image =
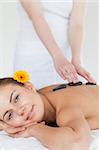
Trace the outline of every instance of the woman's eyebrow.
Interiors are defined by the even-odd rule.
[[[3,116],[3,120],[5,116],[9,111],[6,111]]]
[[[12,102],[12,98],[13,94],[16,90],[15,90],[11,93],[9,102],[11,103]]]

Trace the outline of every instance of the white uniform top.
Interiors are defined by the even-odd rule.
[[[14,70],[23,70],[27,71],[30,75],[30,81],[34,84],[36,88],[41,88],[45,86],[52,85],[50,84],[62,83],[64,82],[58,74],[55,69],[53,63],[52,59],[48,51],[45,47],[41,41],[34,28],[32,23],[24,9],[21,5],[22,4],[18,3],[18,10],[20,17],[20,32],[19,32],[16,44],[15,57]],[[43,13],[46,20],[57,43],[61,50],[68,59],[70,59],[70,50],[68,40],[68,34],[67,32],[70,15],[73,5],[73,0],[41,0],[41,4],[43,9]]]

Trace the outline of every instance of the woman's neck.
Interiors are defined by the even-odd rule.
[[[50,101],[45,94],[43,94],[39,93],[40,96],[44,104],[44,115],[43,120],[45,120],[47,122],[51,122],[55,121],[56,117],[55,119],[56,116],[56,112],[55,109],[51,103]]]

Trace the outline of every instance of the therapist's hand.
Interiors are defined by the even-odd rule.
[[[54,65],[57,72],[60,76],[62,79],[67,80],[69,81],[67,82],[73,82],[74,83],[78,82],[77,72],[76,72],[75,68],[72,63],[69,62],[62,53],[57,53],[59,54],[56,54],[53,58]]]
[[[84,69],[80,63],[74,62],[73,63],[73,64],[75,68],[77,73],[84,78],[89,82],[93,83],[97,83],[96,82],[88,71]]]

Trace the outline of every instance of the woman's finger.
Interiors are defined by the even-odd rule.
[[[0,121],[0,126],[2,129],[6,126],[5,125],[3,121]]]
[[[38,122],[33,122],[28,124],[27,124],[22,127],[25,127],[26,128],[32,125],[38,124],[36,123]]]
[[[3,131],[4,130],[10,126],[8,125],[4,122],[5,121],[0,120],[0,129],[1,127]]]
[[[14,134],[13,133],[11,134],[8,135],[15,138],[21,137],[25,137],[23,138],[27,137],[31,137],[30,136],[26,128],[24,131],[20,131]]]
[[[45,125],[45,121],[43,121],[41,122],[39,123]]]
[[[10,128],[6,128],[5,131],[10,134],[13,134],[18,132],[23,131],[27,128],[23,127],[16,127],[18,128],[14,127],[8,127]]]
[[[11,133],[8,135],[14,138],[17,138],[22,137],[22,133],[25,131],[21,132],[18,132],[14,134],[15,133]]]

